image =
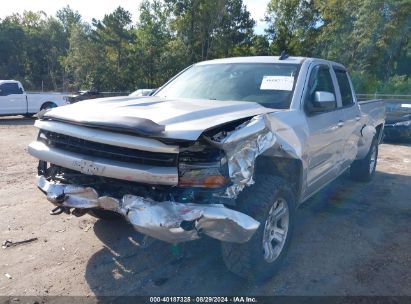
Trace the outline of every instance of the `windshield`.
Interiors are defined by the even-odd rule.
[[[266,107],[281,109],[289,109],[295,82],[300,65],[295,64],[245,63],[228,63],[226,64],[210,64],[194,65],[182,73],[155,94],[157,96],[169,98],[183,98],[198,99],[221,100],[230,100],[256,102]]]

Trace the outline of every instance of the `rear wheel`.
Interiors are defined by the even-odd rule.
[[[122,219],[122,216],[119,214],[115,212],[107,210],[101,209],[91,209],[87,212],[92,216],[103,220],[115,221],[113,220],[118,220]]]
[[[294,225],[295,203],[294,195],[290,188],[284,180],[278,177],[264,175],[259,178],[253,186],[243,190],[237,201],[239,205],[239,211],[249,215],[260,222],[260,226],[250,241],[244,244],[230,243],[222,242],[222,249],[223,259],[228,269],[239,276],[257,281],[263,281],[271,277],[281,264],[282,261],[285,256],[289,246]]]
[[[357,181],[366,182],[370,181],[373,177],[375,173],[378,155],[378,141],[375,136],[371,144],[370,149],[365,158],[358,160],[354,161],[350,168],[350,175],[352,179]]]

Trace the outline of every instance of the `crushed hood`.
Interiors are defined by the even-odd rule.
[[[187,140],[196,140],[206,130],[229,122],[257,115],[277,111],[262,106],[253,102],[206,100],[178,99],[166,99],[154,96],[150,97],[126,97],[105,98],[83,101],[67,106],[52,109],[43,115],[43,119],[49,119],[67,122],[86,126],[125,132],[154,137]]]

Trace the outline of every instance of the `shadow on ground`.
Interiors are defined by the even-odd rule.
[[[35,117],[28,118],[21,116],[14,116],[12,117],[6,117],[0,118],[0,125],[33,125],[36,119]]]
[[[245,286],[245,282],[226,271],[221,258],[219,242],[209,239],[204,239],[194,242],[182,244],[175,246],[162,242],[154,241],[145,248],[140,247],[142,236],[133,230],[131,226],[123,221],[119,221],[114,224],[99,220],[95,225],[94,230],[96,234],[104,244],[104,248],[95,254],[88,262],[86,273],[87,282],[96,295],[147,295],[164,294],[173,295],[190,294],[194,295],[203,294],[234,294]]]
[[[411,278],[408,270],[411,266],[411,245],[409,241],[410,230],[411,207],[409,203],[409,190],[403,185],[411,185],[411,177],[377,172],[374,181],[368,184],[354,183],[345,176],[340,177],[301,206],[297,212],[295,233],[290,251],[281,270],[266,284],[255,286],[233,275],[226,270],[221,258],[219,242],[209,239],[204,239],[184,244],[178,247],[156,241],[148,249],[141,248],[139,240],[141,236],[133,230],[131,226],[124,222],[110,222],[98,221],[94,228],[97,237],[104,243],[104,247],[89,259],[86,271],[86,280],[96,296],[148,295],[351,295],[394,295],[411,294]],[[398,277],[401,281],[387,282],[385,277]],[[398,286],[397,282],[403,282],[403,286]]]

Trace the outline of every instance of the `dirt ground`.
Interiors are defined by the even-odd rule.
[[[73,295],[91,296],[150,295],[370,295],[411,295],[411,144],[384,144],[380,146],[380,154],[375,178],[371,183],[363,184],[350,181],[347,176],[342,176],[312,198],[299,209],[297,215],[297,225],[290,251],[282,268],[270,281],[258,286],[246,282],[227,272],[222,262],[219,243],[209,238],[175,247],[158,241],[147,249],[138,245],[139,235],[125,222],[107,222],[95,219],[88,215],[78,218],[71,215],[50,216],[49,211],[53,208],[36,188],[35,181],[37,161],[27,154],[27,145],[37,137],[33,119],[13,118],[0,118],[0,216],[0,241],[10,240],[14,242],[35,238],[39,239],[30,243],[4,249],[0,247],[0,295],[24,296]]]

